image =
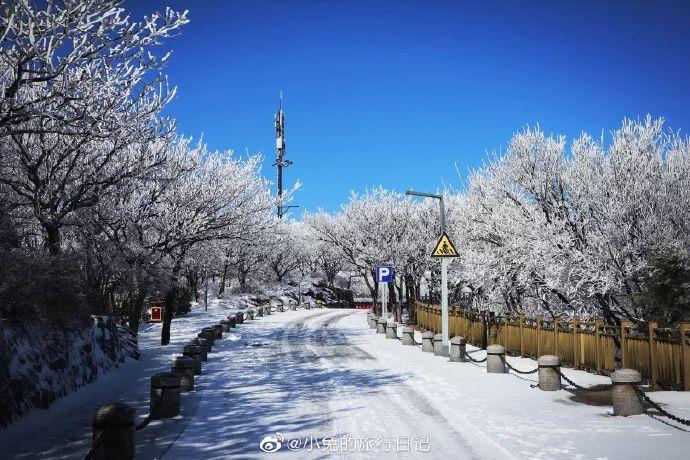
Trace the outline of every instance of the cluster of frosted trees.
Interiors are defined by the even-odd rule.
[[[663,120],[647,118],[640,121],[625,120],[621,127],[602,139],[595,139],[586,133],[568,143],[564,137],[547,135],[538,128],[525,130],[512,137],[505,155],[492,158],[487,165],[471,175],[464,193],[454,197],[450,223],[463,255],[456,267],[458,276],[472,287],[482,302],[513,312],[542,312],[553,315],[596,314],[611,322],[624,318],[637,322],[652,319],[672,323],[687,315],[690,290],[689,256],[690,240],[690,144],[686,138],[664,128]]]
[[[178,305],[185,305],[183,279],[205,254],[204,247],[216,242],[233,242],[237,245],[277,226],[270,214],[277,204],[260,172],[260,157],[236,157],[230,152],[215,152],[176,133],[174,120],[161,116],[161,111],[175,94],[162,72],[169,53],[160,50],[162,43],[188,21],[187,14],[169,10],[136,21],[116,2],[109,0],[50,0],[43,2],[19,0],[0,5],[0,316],[11,319],[42,318],[70,323],[94,312],[122,315],[134,330],[149,299],[160,299],[166,302],[162,341],[168,343],[171,321]]]
[[[461,255],[451,265],[455,293],[462,287],[471,287],[474,306],[498,311],[559,316],[596,315],[613,324],[623,318],[637,322],[653,319],[672,324],[687,314],[690,297],[690,149],[688,139],[664,129],[663,121],[649,118],[639,121],[625,120],[621,127],[599,141],[586,134],[569,142],[563,137],[546,135],[538,127],[515,133],[503,155],[495,155],[481,168],[471,173],[462,191],[446,193],[447,228]],[[377,190],[353,197],[338,213],[319,213],[306,216],[305,222],[324,243],[337,250],[347,268],[363,278],[373,295],[378,291],[372,272],[377,264],[391,263],[397,268],[396,284],[390,287],[392,300],[419,297],[420,281],[432,288],[438,285],[437,263],[428,257],[438,234],[438,208],[436,202],[416,202],[388,190]]]

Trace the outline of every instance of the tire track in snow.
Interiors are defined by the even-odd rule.
[[[391,387],[385,386],[376,392],[366,391],[362,393],[368,406],[373,408],[377,419],[372,424],[377,428],[392,421],[402,422],[407,432],[412,433],[418,433],[421,426],[433,427],[433,435],[441,433],[453,439],[456,452],[459,447],[468,458],[479,458],[476,452],[463,436],[433,405],[425,396],[401,382],[395,382]],[[329,346],[333,352],[323,355],[323,359],[328,360],[331,364],[351,366],[362,360],[379,362],[374,356],[347,340],[343,333],[329,327],[341,320],[358,312],[349,312],[335,315],[327,318],[321,322],[318,337],[318,344],[325,348]],[[360,431],[356,424],[356,420],[350,417],[347,424],[351,434]],[[432,433],[423,433],[419,436],[431,435]],[[372,420],[367,420],[366,425],[370,424]],[[420,418],[424,419],[424,423],[420,423]]]

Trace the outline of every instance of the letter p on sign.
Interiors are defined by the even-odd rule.
[[[393,277],[393,267],[389,265],[384,266],[376,266],[376,275],[378,283],[387,283],[392,281]]]

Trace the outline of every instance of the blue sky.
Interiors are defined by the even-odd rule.
[[[669,127],[688,133],[690,122],[690,2],[470,2],[410,1],[204,1],[157,0],[125,4],[139,15],[167,5],[177,9],[189,9],[191,21],[168,45],[175,50],[167,72],[180,94],[167,110],[177,118],[181,133],[203,137],[212,148],[265,154],[264,173],[275,182],[273,114],[277,107],[279,90],[285,92],[287,157],[295,162],[284,174],[288,185],[299,179],[303,185],[295,201],[301,210],[336,210],[351,192],[379,185],[403,191],[408,187],[430,192],[449,184],[457,187],[467,170],[480,165],[485,152],[502,148],[512,133],[538,121],[546,131],[574,136],[585,130],[597,136],[618,127],[623,117],[664,116]]]

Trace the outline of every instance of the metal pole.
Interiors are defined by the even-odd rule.
[[[387,287],[385,282],[380,282],[379,285],[381,292],[382,313],[381,316],[382,318],[387,319],[387,315],[386,294],[386,289]]]
[[[448,267],[450,262],[450,258],[441,258],[441,265],[442,303],[442,338],[443,356],[449,356],[449,317],[448,294]],[[440,209],[441,235],[445,234],[445,212],[443,195],[439,197]]]
[[[443,356],[449,356],[449,318],[448,295],[448,267],[451,259],[445,257],[441,259],[441,302],[442,318],[441,325]],[[445,234],[445,208],[443,195],[430,194],[408,190],[405,195],[410,195],[433,198],[439,200],[440,208],[440,227],[441,235]]]
[[[450,260],[449,258],[441,258],[441,279],[442,297],[441,301],[442,313],[442,336],[443,356],[449,356],[449,318],[448,295],[448,267]]]

